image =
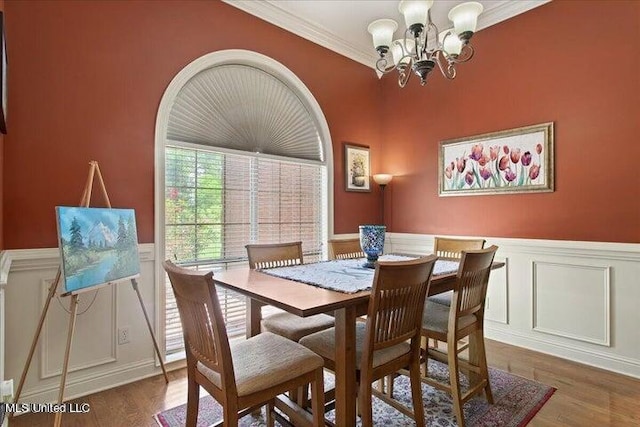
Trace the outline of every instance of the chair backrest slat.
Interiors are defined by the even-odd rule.
[[[497,246],[492,246],[486,249],[470,251],[463,251],[451,306],[451,309],[456,311],[456,317],[460,318],[464,316],[483,312],[487,290],[489,277],[494,257],[497,250]]]
[[[364,258],[366,256],[362,250],[359,238],[353,239],[332,239],[328,241],[329,247],[329,260],[340,259],[345,259]]]
[[[483,249],[485,243],[485,239],[461,239],[451,238],[435,237],[434,242],[434,254],[441,258],[454,259],[460,259],[463,251]]]
[[[434,264],[437,257],[431,256],[415,260],[400,262],[378,262],[376,269],[367,317],[367,336],[363,353],[371,352],[393,346],[409,339],[419,339],[425,297],[427,293]]]
[[[248,255],[249,265],[251,269],[273,268],[303,264],[302,242],[292,242],[290,243],[264,244],[250,244],[245,246]]]
[[[226,329],[211,272],[204,273],[179,267],[168,261],[163,262],[163,266],[170,280],[176,300],[182,326],[188,365],[195,370],[195,364],[199,362],[220,375],[223,389],[231,390],[235,393],[235,379]]]

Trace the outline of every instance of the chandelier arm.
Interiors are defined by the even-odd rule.
[[[456,75],[455,63],[453,61],[445,59],[445,56],[441,50],[437,50],[435,53],[436,61],[440,70],[444,77],[450,80],[455,79]],[[443,61],[446,61],[446,69],[443,63]]]
[[[406,85],[411,76],[411,63],[409,64],[403,68],[399,68],[398,85],[403,89]]]
[[[403,42],[401,43],[401,47],[403,51],[403,56],[409,56],[413,59],[414,58],[419,59],[418,50],[419,45],[418,42],[418,37],[414,38],[414,46],[411,50],[409,47],[407,41],[409,37],[414,37],[411,31],[407,28],[404,35]]]
[[[376,70],[380,72],[380,73],[387,74],[391,72],[396,68],[395,65],[389,65],[389,62],[386,56],[383,56],[376,61]]]
[[[462,49],[461,53],[452,61],[455,63],[463,63],[468,61],[472,59],[474,55],[475,51],[473,47],[469,44],[465,44]]]

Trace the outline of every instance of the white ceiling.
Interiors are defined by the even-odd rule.
[[[399,1],[394,0],[222,0],[229,4],[336,52],[368,66],[374,67],[377,55],[372,45],[371,35],[367,32],[368,23],[384,17],[394,19],[400,25],[395,37],[401,37],[405,27],[403,17],[398,11]],[[546,3],[551,0],[477,0],[484,5],[484,11],[480,16],[478,26],[480,30]],[[449,9],[466,0],[436,0],[431,10],[433,20],[440,32],[453,26],[447,16]]]

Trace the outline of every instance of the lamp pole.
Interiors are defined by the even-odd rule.
[[[373,175],[373,180],[379,185],[381,189],[381,193],[382,217],[382,224],[384,225],[385,224],[384,219],[384,191],[387,184],[392,180],[393,176],[394,175],[388,174],[375,174],[377,175]]]
[[[384,191],[387,184],[379,184],[381,189],[381,196],[382,202],[381,200],[382,212],[382,225],[385,225],[384,214],[385,214],[384,209]]]

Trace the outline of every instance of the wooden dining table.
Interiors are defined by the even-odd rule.
[[[266,274],[246,267],[216,272],[213,277],[215,284],[238,293],[247,297],[247,337],[260,334],[261,307],[267,304],[302,317],[324,313],[333,314],[335,318],[335,337],[336,345],[335,368],[335,426],[350,427],[356,425],[356,360],[355,341],[356,319],[367,313],[370,291],[363,291],[355,293],[344,293]],[[455,284],[456,272],[432,277],[428,295],[433,295],[451,290]],[[504,262],[494,262],[492,269],[503,267]],[[474,350],[470,348],[470,358]]]

